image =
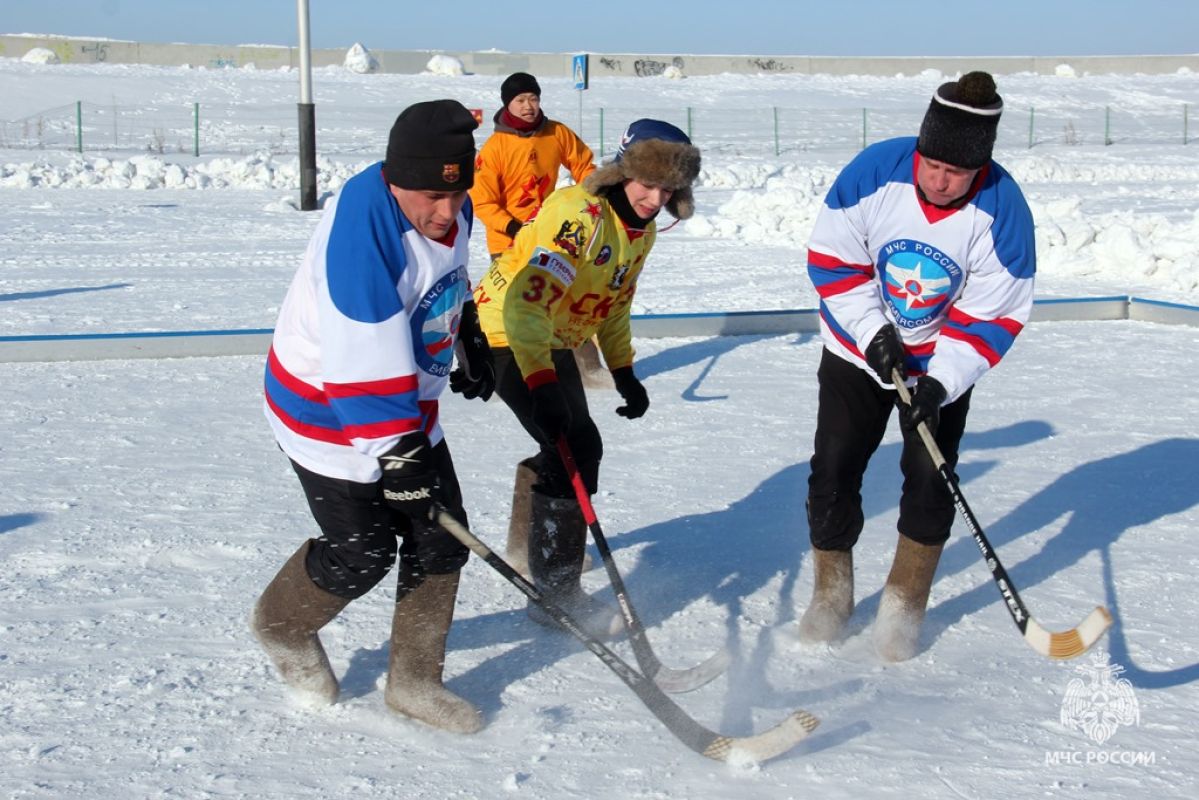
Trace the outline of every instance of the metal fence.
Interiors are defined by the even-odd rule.
[[[274,154],[297,153],[298,119],[295,104],[202,106],[198,102],[186,105],[106,105],[83,101],[0,123],[0,149],[207,155],[243,155],[265,151]],[[657,117],[684,128],[706,152],[737,155],[780,156],[801,152],[858,148],[887,138],[916,134],[925,110],[923,106],[909,109],[771,107],[702,109],[686,107],[584,108],[575,116],[567,112],[560,119],[575,128],[601,158],[612,154],[626,123],[640,117]],[[1189,104],[1179,104],[1149,113],[1109,107],[1008,107],[1000,124],[998,145],[1004,149],[1135,144],[1173,145],[1193,143]],[[393,119],[393,108],[326,104],[317,107],[318,150],[325,155],[371,155],[380,153]]]

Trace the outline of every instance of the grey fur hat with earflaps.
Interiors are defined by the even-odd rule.
[[[694,212],[692,185],[699,173],[701,161],[700,152],[682,130],[666,122],[650,119],[640,119],[630,124],[623,135],[614,160],[600,168],[583,180],[587,191],[597,194],[628,179],[636,180],[647,185],[666,188],[673,191],[672,197],[666,204],[666,210],[679,220],[690,218]]]

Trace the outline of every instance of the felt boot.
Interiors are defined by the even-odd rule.
[[[514,484],[512,504],[505,555],[505,560],[527,580],[531,580],[528,561],[528,546],[531,521],[532,488],[538,477],[535,456],[523,460],[518,464]]]
[[[909,659],[917,653],[919,636],[924,618],[935,571],[944,545],[923,545],[900,534],[891,569],[884,588],[872,634],[876,652],[884,661],[897,662]]]
[[[799,636],[802,641],[808,643],[830,642],[838,638],[854,607],[853,563],[852,550],[822,550],[813,548],[814,584],[813,596],[799,623]]]
[[[311,543],[309,539],[287,561],[259,598],[251,615],[251,630],[285,682],[305,700],[314,704],[329,705],[337,701],[339,686],[317,632],[336,616],[350,601],[319,588],[310,578],[304,565]]]
[[[554,498],[533,490],[532,494],[529,565],[533,583],[540,592],[574,618],[586,632],[599,639],[609,638],[619,634],[623,628],[623,620],[615,607],[592,598],[581,589],[580,581],[584,560],[584,549],[587,530],[578,502],[573,499]],[[556,622],[537,604],[530,600],[527,607],[530,618],[542,625],[557,627]]]
[[[435,727],[457,733],[474,733],[481,729],[483,722],[480,711],[472,704],[446,689],[442,684],[447,636],[452,621],[459,581],[459,572],[439,575],[426,575],[416,587],[404,592],[395,605],[390,646],[389,666],[384,698],[390,709]]]

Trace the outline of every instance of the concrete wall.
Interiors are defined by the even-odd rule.
[[[983,69],[999,74],[1026,72],[1051,75],[1060,64],[1068,64],[1078,73],[1172,73],[1183,67],[1199,72],[1199,54],[1143,56],[867,57],[633,54],[631,54],[590,54],[591,77],[656,75],[673,66],[692,76],[727,73],[758,73],[914,75],[931,68],[949,75],[973,69]],[[135,63],[170,66],[240,67],[252,64],[261,69],[299,66],[298,49],[289,47],[164,44],[54,37],[50,38],[0,35],[0,57],[19,58],[36,46],[55,51],[63,63]],[[503,75],[520,70],[543,76],[570,76],[573,54],[371,50],[384,72],[406,74],[422,73],[433,55],[444,54],[459,58],[468,74]],[[312,62],[315,67],[343,64],[347,48],[312,50]]]

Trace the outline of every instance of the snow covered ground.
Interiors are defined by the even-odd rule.
[[[847,639],[833,648],[800,646],[793,633],[812,586],[803,502],[814,420],[818,342],[809,335],[639,340],[639,364],[654,405],[642,421],[615,417],[616,396],[598,391],[592,400],[607,446],[596,509],[652,640],[668,665],[689,666],[724,644],[734,655],[727,675],[677,702],[707,726],[737,736],[761,730],[802,707],[823,723],[796,751],[756,768],[718,765],[679,746],[615,676],[573,640],[527,622],[521,596],[477,558],[467,566],[446,668],[449,686],[485,709],[487,728],[469,739],[433,731],[388,713],[381,696],[393,586],[387,581],[328,626],[323,637],[344,686],[341,704],[316,712],[292,704],[244,627],[250,605],[284,559],[313,528],[301,495],[260,414],[261,358],[0,364],[5,397],[0,416],[0,796],[19,798],[109,797],[754,798],[966,797],[1191,797],[1198,781],[1199,641],[1196,635],[1199,506],[1199,387],[1193,374],[1199,329],[1123,322],[1035,323],[977,391],[959,470],[964,492],[1030,609],[1048,629],[1067,628],[1104,603],[1117,622],[1092,655],[1062,664],[1042,659],[1021,642],[974,544],[959,526],[939,568],[919,656],[886,666],[870,652],[869,629],[895,542],[898,434],[889,434],[866,477],[866,530],[857,553],[858,604]],[[295,212],[295,158],[141,156],[0,151],[0,335],[269,327],[317,215]],[[1039,227],[1039,297],[1127,294],[1199,305],[1199,146],[1179,143],[1001,149],[1032,203]],[[815,305],[802,265],[807,232],[828,181],[853,150],[765,155],[723,150],[705,158],[696,219],[662,235],[639,292],[637,313],[778,309]],[[587,100],[641,115],[666,106],[921,106],[941,78],[724,77],[599,82]],[[92,92],[255,104],[293,99],[295,73],[31,65],[0,58],[0,91],[13,117]],[[495,547],[503,543],[513,465],[531,450],[502,405],[447,398],[442,412],[476,532]],[[393,113],[415,100],[446,95],[491,108],[498,81],[488,77],[366,76],[318,70],[317,99],[376,108],[378,153]],[[1161,104],[1196,100],[1194,75],[1053,77],[997,76],[1009,103]],[[1079,679],[1094,714],[1108,697],[1136,698],[1138,716],[1101,741],[1062,716],[1068,689]],[[543,80],[548,111],[569,123],[576,98],[564,81]],[[323,192],[375,157],[328,158]],[[589,588],[607,592],[600,569],[585,576]]]

